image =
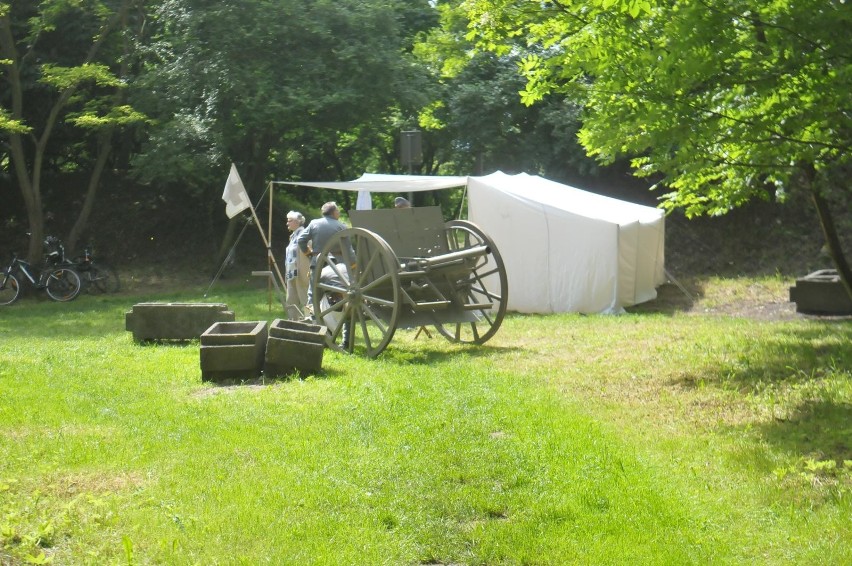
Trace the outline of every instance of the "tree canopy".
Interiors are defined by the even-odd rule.
[[[84,171],[90,179],[85,187],[74,187],[83,198],[77,221],[70,235],[73,244],[91,210],[96,189],[113,147],[113,133],[119,129],[144,121],[146,117],[126,103],[124,96],[132,39],[137,23],[137,0],[123,0],[119,2],[55,0],[51,2],[0,2],[0,64],[4,70],[0,91],[0,130],[4,135],[12,169],[25,204],[31,236],[28,254],[32,260],[40,255],[44,227],[43,180],[46,171]]]
[[[654,178],[665,192],[663,206],[684,209],[687,215],[721,214],[754,198],[784,199],[791,191],[804,190],[814,198],[837,264],[849,272],[831,229],[833,223],[824,198],[839,192],[847,193],[852,141],[852,5],[842,0],[551,0],[533,3],[520,0],[467,0],[462,3],[468,17],[470,38],[482,49],[511,54],[523,40],[527,50],[520,67],[528,82],[520,97],[529,105],[557,92],[582,102],[584,110],[580,139],[589,153],[606,163],[630,155],[637,174]]]

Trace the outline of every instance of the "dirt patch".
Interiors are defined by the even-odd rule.
[[[626,309],[630,312],[639,313],[651,313],[730,316],[748,318],[758,320],[836,320],[841,321],[852,320],[852,316],[834,316],[810,314],[797,312],[795,303],[789,300],[789,288],[795,281],[776,280],[758,281],[748,278],[737,279],[701,278],[691,278],[685,281],[671,281],[659,287],[657,299]]]

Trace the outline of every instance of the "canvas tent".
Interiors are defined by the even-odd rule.
[[[471,177],[468,182],[469,200],[469,220],[479,225],[495,242],[506,264],[510,296],[508,306],[510,310],[533,313],[553,312],[610,313],[622,311],[626,307],[656,298],[656,287],[664,281],[664,216],[660,210],[599,195],[526,174],[508,175],[499,172],[483,177]]]
[[[319,183],[287,183],[297,185],[347,190],[402,193],[466,186],[468,193],[468,219],[478,225],[493,239],[506,267],[509,293],[508,310],[527,313],[576,312],[587,313],[621,313],[625,307],[656,298],[656,287],[664,282],[664,216],[660,210],[588,192],[539,177],[525,174],[511,175],[497,172],[487,176],[473,177],[456,177],[366,174],[355,181]]]

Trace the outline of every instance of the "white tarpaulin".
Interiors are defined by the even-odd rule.
[[[508,310],[527,313],[574,312],[589,313],[621,313],[624,307],[655,299],[657,286],[664,282],[664,216],[661,210],[599,195],[527,174],[509,175],[498,172],[484,177],[455,177],[367,174],[352,182],[290,182],[286,184],[343,190],[402,193],[467,186],[469,219],[493,239],[505,263],[508,279]]]
[[[595,313],[617,313],[624,307],[655,299],[657,286],[664,282],[664,216],[661,210],[599,195],[527,174],[509,175],[498,172],[487,176],[468,178],[469,218],[493,239],[506,265],[509,291],[508,310],[531,313],[568,312]]]
[[[424,191],[460,187],[466,185],[468,177],[462,176],[430,176],[373,174],[365,173],[360,178],[353,181],[339,182],[275,182],[286,184],[339,190],[358,191],[368,191],[372,193],[400,193]]]

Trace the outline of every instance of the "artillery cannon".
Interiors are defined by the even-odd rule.
[[[357,211],[349,212],[353,227],[337,233],[320,253],[312,276],[314,317],[330,329],[326,336],[327,345],[337,350],[374,357],[380,354],[392,339],[397,328],[435,327],[439,333],[452,342],[482,344],[494,336],[501,324],[507,308],[507,277],[502,259],[492,240],[474,224],[466,221],[443,222],[439,206],[417,208]]]

